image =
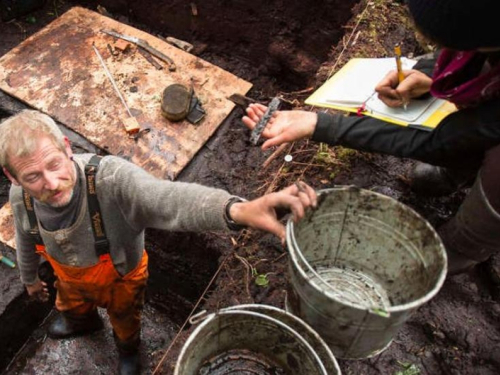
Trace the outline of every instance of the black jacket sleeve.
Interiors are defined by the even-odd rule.
[[[439,55],[439,50],[436,50],[438,51],[423,56],[419,58],[415,65],[414,64],[413,69],[418,70],[423,73],[432,78],[434,69],[437,59]]]
[[[478,107],[461,110],[447,116],[433,131],[429,131],[396,125],[380,120],[369,117],[347,117],[337,114],[318,113],[318,121],[312,139],[316,141],[323,142],[333,145],[339,145],[359,150],[383,153],[400,157],[411,158],[431,164],[451,168],[478,168],[486,150],[500,143],[500,98],[483,104]]]

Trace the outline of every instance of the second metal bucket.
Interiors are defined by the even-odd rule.
[[[417,308],[432,298],[440,289],[445,279],[447,262],[444,248],[434,229],[423,218],[408,207],[391,198],[373,192],[352,187],[341,187],[320,191],[318,209],[310,212],[296,225],[290,219],[287,225],[287,245],[290,253],[289,270],[291,289],[288,300],[291,311],[300,317],[319,333],[327,343],[336,357],[357,359],[370,357],[379,353],[389,345],[399,329]]]
[[[329,348],[319,335],[300,319],[284,311],[271,306],[261,305],[240,305],[220,310],[216,313],[205,316],[185,343],[177,360],[174,375],[208,375],[245,373],[290,375],[295,374],[320,375],[341,375],[340,370],[334,357]]]

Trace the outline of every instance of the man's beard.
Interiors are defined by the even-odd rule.
[[[39,201],[49,206],[57,208],[66,206],[70,202],[72,197],[74,193],[74,185],[73,181],[67,181],[61,182],[56,191],[47,191],[42,193],[39,199]],[[55,202],[51,202],[50,199],[53,195],[60,192],[64,194],[64,193],[69,192],[68,197],[66,201]]]

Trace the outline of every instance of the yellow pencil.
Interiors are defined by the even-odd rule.
[[[398,45],[394,47],[396,62],[398,78],[398,83],[400,84],[405,78],[402,68],[401,57],[401,49],[399,45]],[[403,102],[404,109],[406,110],[407,106],[406,102]]]

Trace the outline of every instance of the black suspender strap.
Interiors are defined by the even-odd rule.
[[[104,225],[96,190],[95,180],[101,158],[100,156],[94,154],[85,168],[85,173],[87,185],[87,195],[88,207],[91,220],[94,238],[96,254],[99,256],[104,255],[109,253],[109,242],[106,236]]]
[[[33,202],[33,198],[23,189],[22,194],[23,192],[23,200],[25,208],[27,212],[28,219],[30,226],[28,232],[33,238],[38,245],[43,245],[43,240],[41,237],[39,230],[36,214],[34,210]]]

